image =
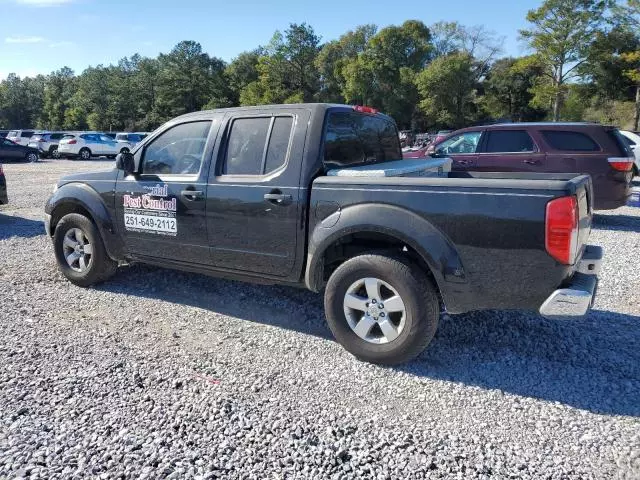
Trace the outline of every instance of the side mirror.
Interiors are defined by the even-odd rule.
[[[116,168],[120,170],[124,171],[125,175],[129,175],[135,172],[135,162],[134,155],[129,152],[121,153],[116,156]]]

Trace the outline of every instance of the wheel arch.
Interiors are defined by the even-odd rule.
[[[456,311],[456,299],[462,286],[466,284],[466,274],[460,257],[454,245],[437,227],[415,213],[396,206],[375,204],[362,204],[342,209],[334,214],[338,219],[334,226],[326,228],[322,225],[334,223],[326,220],[317,224],[310,236],[305,276],[305,285],[312,291],[320,291],[335,268],[345,261],[357,255],[374,251],[391,250],[400,255],[408,257],[432,278],[448,310]]]
[[[59,188],[48,202],[45,208],[46,213],[51,215],[50,224],[50,231],[52,235],[60,219],[70,213],[82,214],[91,220],[96,226],[102,238],[109,256],[115,260],[123,260],[124,244],[117,234],[116,226],[106,206],[97,192],[85,184],[71,183]]]

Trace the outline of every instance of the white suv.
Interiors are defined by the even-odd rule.
[[[622,130],[620,132],[625,138],[626,143],[630,147],[634,154],[635,159],[633,171],[635,176],[640,175],[640,136],[639,132],[626,131]]]
[[[119,142],[101,133],[83,133],[81,134],[67,134],[61,139],[58,147],[58,151],[61,157],[78,157],[84,160],[88,160],[93,157],[102,156],[106,156],[110,158],[115,158],[116,154],[130,152],[133,146],[127,142]]]
[[[14,143],[24,146],[27,146],[29,142],[31,137],[35,134],[40,132],[32,130],[13,130],[8,133],[6,138]]]

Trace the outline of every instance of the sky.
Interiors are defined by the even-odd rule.
[[[504,38],[504,55],[520,55],[526,52],[518,38],[518,30],[526,26],[525,13],[540,4],[542,0],[448,0],[404,0],[397,2],[374,0],[262,0],[131,0],[0,0],[0,80],[12,72],[22,76],[49,73],[67,65],[80,74],[87,66],[108,65],[137,52],[144,56],[156,57],[159,52],[168,52],[181,40],[193,40],[202,44],[204,51],[229,62],[239,53],[268,43],[276,29],[284,31],[290,23],[309,23],[324,42],[335,39],[343,33],[365,23],[372,23],[382,27],[392,24],[399,24],[408,19],[418,19],[428,25],[441,20],[457,21],[464,25],[483,25]]]

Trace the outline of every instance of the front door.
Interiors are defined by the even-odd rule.
[[[478,156],[476,170],[490,172],[526,172],[543,173],[547,171],[546,156],[536,144],[527,131],[523,129],[511,129],[507,130],[499,129],[487,131]]]
[[[309,119],[309,111],[302,108],[281,113],[277,110],[252,111],[250,115],[236,114],[230,115],[225,119],[226,129],[219,150],[215,155],[217,159],[217,167],[211,169],[207,194],[207,219],[213,265],[219,268],[282,277],[291,276],[296,258],[297,242],[302,241],[300,203],[307,191],[300,188],[300,177],[306,129]]]
[[[453,136],[437,145],[435,153],[439,157],[447,157],[452,159],[452,170],[457,171],[461,171],[474,170],[477,159],[477,149],[482,135],[482,131],[467,131]]]
[[[124,237],[127,250],[132,256],[162,258],[187,263],[210,264],[206,222],[206,206],[205,195],[209,161],[220,119],[187,122],[172,126],[160,134],[141,151],[136,153],[136,162],[139,166],[139,173],[127,176],[121,173],[116,186],[116,203],[119,227]]]

